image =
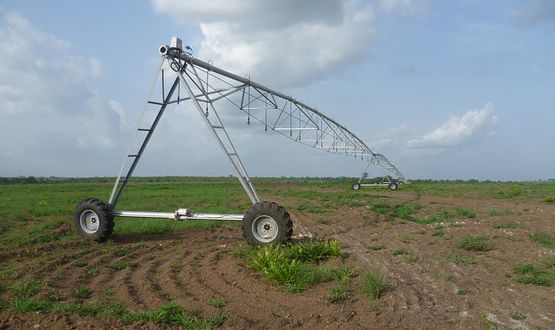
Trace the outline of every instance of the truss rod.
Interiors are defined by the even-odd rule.
[[[165,47],[165,52],[162,53],[181,60],[185,62],[205,69],[242,83],[248,86],[251,86],[257,90],[266,92],[293,103],[318,115],[345,131],[349,132],[352,137],[363,146],[370,154],[374,154],[368,146],[359,138],[342,125],[324,114],[313,108],[292,97],[277,91],[271,89],[265,86],[248,79],[232,73],[214,66],[213,65],[196,58],[188,54],[177,48],[171,48],[168,46],[162,46],[161,49]]]

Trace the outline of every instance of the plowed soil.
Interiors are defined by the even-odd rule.
[[[108,244],[71,243],[67,244],[54,243],[38,251],[13,250],[1,252],[0,261],[7,264],[18,263],[22,265],[13,280],[32,278],[48,282],[52,292],[40,292],[44,296],[54,293],[72,302],[82,301],[74,295],[76,288],[88,288],[93,293],[87,299],[100,299],[108,290],[131,310],[153,309],[170,302],[180,303],[194,314],[209,317],[222,307],[213,307],[215,299],[223,299],[229,318],[223,323],[223,328],[396,329],[486,328],[489,324],[499,328],[532,329],[555,329],[555,288],[516,283],[513,267],[522,262],[541,263],[543,256],[554,252],[530,240],[531,232],[547,232],[554,236],[555,206],[537,201],[520,201],[468,196],[463,199],[420,194],[409,190],[393,192],[382,190],[366,190],[359,193],[385,195],[390,203],[416,202],[424,206],[422,212],[434,213],[434,209],[463,207],[474,210],[478,216],[472,219],[460,219],[455,226],[445,226],[442,235],[434,234],[435,226],[393,219],[372,212],[368,206],[353,207],[337,206],[328,217],[313,213],[290,210],[294,220],[296,240],[307,237],[339,240],[348,254],[347,262],[360,270],[373,269],[383,275],[389,287],[374,304],[360,292],[360,278],[355,278],[350,285],[347,299],[337,303],[325,303],[324,296],[333,283],[319,284],[300,294],[291,294],[264,279],[259,273],[245,267],[245,261],[230,253],[243,242],[240,226],[227,226],[211,229],[197,229],[162,235],[121,235]],[[127,325],[116,319],[84,317],[72,314],[24,313],[2,310],[0,314],[0,329],[114,329],[162,329],[167,327],[150,323]],[[486,234],[496,247],[488,252],[470,252],[457,248],[458,238],[465,234]],[[476,263],[456,265],[446,257],[455,252],[474,259]],[[294,205],[294,198],[277,195],[264,197],[284,205]],[[521,224],[516,228],[495,228],[494,223],[513,221]],[[499,217],[487,216],[491,209],[510,210],[510,214]],[[526,319],[519,320],[509,317],[512,312],[522,313]],[[371,250],[368,246],[384,246],[379,250]],[[407,253],[393,253],[402,249]]]

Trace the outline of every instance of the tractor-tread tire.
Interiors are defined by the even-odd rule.
[[[243,237],[251,244],[260,245],[278,244],[290,240],[293,232],[293,224],[290,216],[288,212],[286,212],[284,208],[275,202],[263,201],[253,205],[253,207],[246,211],[244,217],[242,224]],[[262,241],[256,238],[256,236],[253,232],[253,223],[258,217],[263,215],[270,217],[275,221],[278,227],[276,237],[270,241]]]
[[[111,206],[96,198],[90,198],[82,201],[77,204],[74,219],[75,228],[78,234],[85,239],[99,242],[103,242],[110,238],[115,224]],[[95,232],[89,233],[82,228],[81,221],[81,215],[87,211],[93,211],[98,217],[99,225],[98,223],[98,228]]]

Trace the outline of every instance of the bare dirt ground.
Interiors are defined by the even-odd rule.
[[[367,207],[337,207],[329,217],[291,210],[295,223],[295,234],[339,240],[349,255],[346,262],[362,270],[373,269],[380,272],[391,287],[373,304],[359,290],[360,279],[355,278],[349,288],[349,298],[338,303],[326,303],[324,297],[332,283],[319,284],[300,294],[291,294],[268,282],[260,275],[244,266],[244,261],[232,255],[233,248],[243,243],[241,230],[237,225],[159,235],[131,235],[120,237],[110,244],[111,251],[120,247],[130,252],[126,255],[115,256],[99,244],[92,244],[86,251],[72,252],[72,246],[57,249],[38,251],[44,258],[33,258],[25,251],[3,251],[0,257],[1,262],[28,264],[28,273],[15,275],[19,278],[30,277],[50,282],[52,290],[63,297],[74,297],[75,287],[91,288],[93,299],[109,290],[131,310],[153,309],[172,301],[181,304],[194,314],[207,317],[218,310],[211,301],[223,298],[229,316],[222,328],[246,328],[399,329],[484,328],[555,329],[555,288],[516,283],[513,269],[516,264],[526,262],[539,263],[551,249],[540,247],[529,239],[530,232],[542,231],[554,234],[555,206],[537,201],[520,201],[468,196],[461,198],[421,195],[417,191],[404,190],[393,192],[378,190],[379,194],[399,202],[416,202],[427,207],[422,211],[432,213],[434,209],[463,207],[474,210],[478,215],[475,219],[463,219],[455,226],[445,226],[443,235],[434,235],[435,225],[423,225],[412,222],[392,219],[374,213]],[[0,329],[94,329],[163,329],[168,327],[148,323],[128,325],[114,319],[85,317],[72,314],[18,313],[3,309],[0,313]],[[470,252],[457,248],[457,239],[464,234],[484,234],[491,238],[496,248],[486,252]],[[473,258],[477,263],[458,265],[449,261],[445,256],[455,253]],[[494,228],[494,223],[513,221],[521,224],[516,228]],[[287,205],[293,203],[289,197],[269,195],[268,199]],[[101,266],[119,261],[130,263],[120,270]],[[487,216],[491,209],[512,211],[504,216]],[[516,320],[508,315],[515,311],[525,316],[524,320]],[[371,250],[368,246],[383,246],[382,250]],[[396,255],[394,251],[402,249],[410,252]]]

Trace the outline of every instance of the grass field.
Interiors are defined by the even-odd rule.
[[[278,201],[293,215],[297,238],[284,248],[262,249],[247,246],[241,239],[240,224],[203,221],[190,222],[144,219],[117,219],[113,239],[103,244],[83,241],[73,230],[73,210],[78,201],[91,197],[107,200],[113,183],[112,179],[98,178],[31,184],[0,184],[0,317],[0,324],[26,326],[24,312],[38,311],[43,314],[33,316],[35,322],[59,322],[55,315],[70,315],[60,326],[97,320],[114,327],[143,323],[175,325],[187,328],[230,326],[241,327],[267,320],[253,311],[245,310],[245,306],[257,306],[247,296],[270,291],[275,298],[260,302],[261,306],[276,304],[285,310],[274,312],[281,325],[297,323],[315,327],[324,319],[336,325],[356,326],[370,321],[385,325],[435,327],[544,326],[555,323],[555,305],[552,296],[555,273],[554,259],[555,183],[445,182],[413,182],[394,192],[381,188],[365,188],[352,192],[349,179],[254,179],[257,189],[264,199]],[[235,178],[165,178],[138,178],[131,182],[119,205],[119,210],[172,211],[184,207],[203,213],[242,213],[250,207],[250,202]],[[312,302],[309,306],[291,304],[292,294]],[[306,315],[320,315],[319,321]],[[220,278],[218,273],[232,273]]]

